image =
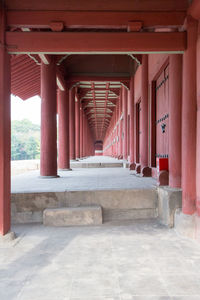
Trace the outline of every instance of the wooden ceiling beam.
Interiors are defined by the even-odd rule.
[[[6,32],[6,42],[8,51],[10,54],[31,53],[47,53],[51,54],[74,53],[117,53],[134,53],[167,52],[180,53],[187,49],[187,36],[186,32],[110,32],[33,32],[19,32]]]
[[[130,21],[141,21],[144,27],[169,26],[177,26],[182,25],[186,16],[186,11],[172,11],[164,12],[166,11],[140,12],[129,11],[123,12],[109,11],[105,12],[99,11],[41,11],[26,11],[20,10],[16,11],[12,10],[7,12],[7,25],[11,27],[15,27],[22,28],[20,27],[31,28],[51,28],[52,21],[62,22],[63,26],[67,28],[124,28],[128,27]]]

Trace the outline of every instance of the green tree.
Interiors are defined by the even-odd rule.
[[[36,138],[31,136],[32,137],[29,137],[25,145],[25,150],[28,156],[28,159],[35,159],[39,157],[40,151],[40,146],[39,142]]]
[[[11,126],[11,160],[15,160],[36,159],[40,157],[40,126],[32,123],[32,122],[26,119],[19,121],[18,120],[12,121]]]

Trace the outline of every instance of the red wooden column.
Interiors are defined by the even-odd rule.
[[[116,106],[116,110],[115,121],[116,130],[115,128],[115,141],[116,139],[115,146],[115,157],[118,158],[118,138],[119,134],[118,125],[118,119],[119,109],[119,105],[117,102]]]
[[[117,140],[116,151],[117,151],[116,154],[117,159],[119,156],[119,100],[117,103]]]
[[[66,170],[72,170],[70,169],[69,148],[69,91],[67,87],[66,86],[64,91],[58,90],[58,114],[59,118],[58,131],[59,136],[58,143],[59,147],[58,154],[58,165],[59,169]]]
[[[111,155],[113,158],[113,151],[114,153],[113,147],[114,149],[113,142],[113,131],[111,131],[111,146],[112,144],[111,149]]]
[[[49,59],[50,64],[44,64],[42,61],[41,68],[41,128],[41,148],[40,171],[40,175],[47,177],[57,177],[57,126],[56,117],[57,113],[57,109],[56,78],[56,66],[55,61],[52,55]]]
[[[173,188],[181,188],[181,118],[182,96],[182,55],[177,54],[175,55],[170,55],[169,70],[169,87],[170,85],[169,94],[169,186]]]
[[[132,75],[130,82],[130,96],[129,94],[130,100],[130,169],[133,170],[135,169],[134,152],[134,78]]]
[[[128,156],[127,151],[127,116],[128,112],[127,101],[127,90],[123,85],[122,91],[122,95],[123,111],[123,159],[126,160],[127,160]]]
[[[122,124],[123,124],[121,117],[122,113],[122,89],[120,90],[119,101],[119,119],[120,117],[119,124],[119,156],[121,160],[123,154],[122,135],[123,128]]]
[[[76,159],[80,158],[80,102],[78,97],[76,97],[75,100],[75,134],[76,144],[75,149],[76,155]]]
[[[115,127],[116,123],[116,117],[117,111],[115,106],[114,114],[113,115],[113,119],[114,123],[113,121],[114,125],[113,127],[114,133],[114,157],[116,157],[116,148],[117,144],[116,137],[116,131]]]
[[[197,147],[196,160],[197,158],[196,165],[196,190],[197,208],[197,212],[200,217],[200,20],[199,22],[198,31],[197,50],[197,128]]]
[[[0,40],[1,44],[0,51],[0,139],[1,143],[0,150],[0,234],[4,235],[9,232],[10,228],[10,167],[10,157],[11,141],[10,108],[10,57],[7,53],[5,45],[4,34],[4,28],[5,30],[4,21],[4,16],[1,9],[0,16]]]
[[[84,111],[83,113],[83,157],[87,156],[86,155],[86,119]]]
[[[87,153],[88,142],[88,138],[87,123],[87,119],[85,113],[84,116],[84,150],[85,148],[84,152],[84,156],[87,157],[88,156]]]
[[[70,120],[69,127],[70,147],[70,158],[71,160],[75,160],[76,156],[75,158],[75,90],[76,89],[72,88],[69,93],[69,122]]]
[[[81,103],[80,105],[80,158],[84,157],[83,156],[83,111]]]
[[[87,158],[88,154],[88,131],[87,124],[87,120],[85,117],[85,155]]]
[[[141,145],[140,149],[141,165],[141,171],[142,175],[147,177],[152,175],[151,174],[151,170],[148,166],[148,55],[144,54],[142,57],[142,67],[141,96]]]
[[[184,53],[183,58],[183,81],[182,114],[182,207],[183,213],[188,214],[193,214],[196,209],[196,182],[195,178],[196,170],[196,53],[197,31],[197,21],[194,21],[190,16],[187,19],[188,44],[187,49]]]
[[[116,151],[115,156],[117,159],[118,155],[118,116],[119,106],[117,102],[116,107],[116,117],[115,121],[116,119],[115,124],[116,128],[115,133],[116,144],[115,149],[115,153]]]
[[[86,124],[87,128],[87,156],[90,156],[90,134],[89,129],[88,122],[86,122],[87,126]]]

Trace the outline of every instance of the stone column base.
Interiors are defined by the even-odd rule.
[[[141,170],[141,165],[137,163],[136,162],[136,166],[135,169],[137,174],[140,174]]]
[[[151,177],[152,175],[152,171],[150,167],[143,167],[141,171],[141,176],[144,177]]]
[[[136,163],[130,163],[130,170],[135,170],[136,168]]]
[[[175,230],[177,233],[178,234],[184,237],[192,239],[197,241],[200,242],[200,218],[197,214],[189,215],[183,214],[181,210],[179,209],[180,210],[176,210],[175,217]]]
[[[177,188],[163,187],[159,187],[157,188],[158,194],[158,215],[159,221],[160,223],[169,227],[174,227],[174,217],[176,209],[181,208],[182,206],[182,190]]]
[[[157,180],[157,185],[160,186],[168,186],[169,184],[169,172],[165,170],[163,170],[159,172]]]

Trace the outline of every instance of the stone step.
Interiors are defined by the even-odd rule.
[[[157,209],[153,208],[147,208],[145,209],[109,209],[103,210],[103,222],[114,221],[132,220],[147,219],[153,219],[158,217]]]
[[[106,163],[96,163],[80,162],[70,162],[70,167],[73,168],[121,168],[123,167],[123,163],[122,162]]]
[[[78,191],[53,192],[41,193],[12,194],[12,223],[19,223],[42,222],[43,220],[42,214],[44,210],[49,209],[70,208],[78,210],[85,207],[102,207],[103,221],[122,220],[140,219],[157,217],[157,193],[156,189],[139,189],[137,190],[112,190]]]
[[[100,206],[88,206],[86,207],[66,207],[54,209],[45,209],[43,213],[43,224],[47,226],[69,226],[90,225],[98,225],[102,224],[102,210]]]

